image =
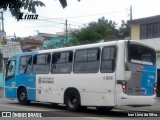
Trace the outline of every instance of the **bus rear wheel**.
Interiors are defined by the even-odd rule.
[[[27,100],[27,92],[25,88],[20,88],[22,89],[18,90],[18,99],[19,103],[23,105],[27,105],[31,103],[29,102],[31,101]]]
[[[80,96],[78,91],[74,90],[70,90],[66,93],[65,98],[65,103],[68,110],[74,112],[78,111],[80,108]]]

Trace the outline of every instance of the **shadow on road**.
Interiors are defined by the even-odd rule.
[[[33,102],[29,105],[26,106],[32,107],[38,109],[39,109],[40,112],[44,113],[45,116],[58,117],[126,117],[128,116],[128,112],[126,111],[117,111],[113,109],[112,111],[98,111],[96,108],[92,107],[89,108],[83,107],[80,111],[76,112],[72,112],[68,111],[64,105],[60,105],[48,103],[34,102]],[[9,103],[10,105],[23,106],[18,103]],[[44,108],[44,112],[43,110]],[[47,108],[47,112],[46,110]],[[32,112],[31,110],[30,112]]]

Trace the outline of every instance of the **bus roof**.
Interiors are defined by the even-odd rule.
[[[118,41],[114,41],[104,42],[98,43],[83,45],[69,47],[59,48],[53,49],[43,50],[32,52],[26,52],[17,54],[14,56],[11,57],[26,55],[33,55],[39,53],[46,53],[55,52],[66,51],[80,49],[90,48],[101,47],[109,45],[117,45],[117,42],[119,44],[129,41],[127,40],[116,40]],[[135,40],[130,40],[131,42],[136,43],[147,46],[148,47],[155,49],[152,47],[147,45]]]
[[[117,41],[111,41],[107,42],[104,42],[91,44],[83,45],[68,47],[53,49],[44,50],[37,52],[40,53],[44,53],[55,52],[62,51],[73,50],[80,49],[91,48],[104,46],[109,45],[116,45]]]

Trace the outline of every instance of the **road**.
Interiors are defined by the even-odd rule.
[[[13,120],[13,119],[17,120],[16,116],[20,116],[18,117],[24,116],[22,117],[30,116],[30,117],[35,115],[36,116],[39,118],[35,118],[33,119],[43,120],[43,119],[48,120],[52,119],[57,120],[63,120],[61,119],[70,120],[92,120],[119,120],[132,119],[134,120],[135,118],[135,117],[128,117],[127,118],[128,114],[129,114],[135,113],[133,112],[123,111],[114,109],[110,112],[106,113],[102,113],[98,112],[95,108],[89,108],[79,112],[71,112],[67,111],[65,106],[64,105],[60,105],[55,107],[53,106],[49,103],[44,103],[32,102],[30,105],[26,106],[18,104],[18,101],[16,100],[9,100],[4,98],[0,98],[0,116],[2,116],[2,111],[3,112],[11,112],[12,116],[12,117],[14,116],[15,118],[4,118],[2,119],[10,120],[10,119]],[[150,119],[150,117],[137,117],[136,118],[141,119]],[[32,119],[34,118],[23,118],[23,120],[25,120]],[[51,117],[46,117],[49,116]],[[154,119],[156,118],[155,116]],[[4,114],[6,113],[3,113]],[[42,115],[42,118],[41,117]],[[3,118],[0,118],[1,119]]]

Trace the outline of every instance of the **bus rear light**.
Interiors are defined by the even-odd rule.
[[[154,95],[156,93],[157,89],[157,84],[155,82],[154,89]]]
[[[122,83],[122,89],[125,94],[126,92],[126,82],[124,80]]]

